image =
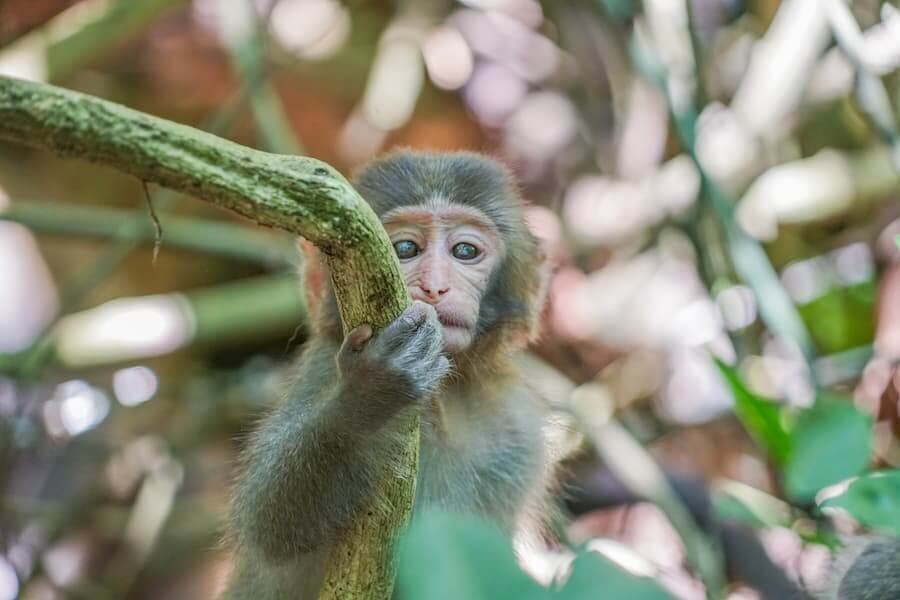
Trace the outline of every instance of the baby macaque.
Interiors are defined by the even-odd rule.
[[[273,410],[249,441],[233,500],[233,535],[237,560],[225,599],[316,598],[330,550],[360,511],[380,510],[382,499],[375,494],[378,480],[392,467],[402,415],[421,415],[421,441],[415,510],[428,506],[485,516],[512,534],[522,523],[536,518],[545,510],[549,481],[542,431],[545,416],[541,400],[524,384],[511,359],[532,338],[541,301],[541,254],[525,223],[522,202],[507,172],[490,158],[470,153],[437,154],[401,151],[377,160],[362,170],[355,183],[381,219],[399,259],[413,303],[398,319],[377,334],[366,324],[343,336],[333,293],[325,289],[314,332],[297,365],[295,380],[282,404]]]

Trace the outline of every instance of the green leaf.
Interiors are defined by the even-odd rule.
[[[822,502],[822,507],[832,507],[845,509],[855,520],[872,529],[900,535],[900,470],[892,470],[871,473],[858,478],[850,484],[843,494]]]
[[[550,598],[550,592],[540,586],[525,574],[516,563],[511,545],[506,535],[490,522],[470,516],[455,515],[437,511],[430,511],[416,515],[412,524],[400,542],[398,552],[397,596],[403,600],[427,599],[432,600],[492,600],[506,598],[537,600]]]
[[[818,349],[822,352],[828,354],[839,352],[870,343],[874,336],[874,309],[876,290],[874,282],[868,281],[853,286],[834,289],[797,308],[807,325]]]
[[[559,594],[552,597],[561,600],[670,600],[671,596],[664,591],[655,581],[649,578],[637,576],[627,573],[604,557],[596,553],[588,552],[578,556],[572,566],[572,572]]]
[[[737,372],[731,367],[716,359],[715,363],[729,385],[735,400],[735,414],[749,434],[771,457],[777,464],[783,464],[790,451],[790,437],[783,423],[781,407],[774,401],[760,396],[750,391],[743,383]]]
[[[820,397],[813,408],[801,412],[791,435],[791,451],[785,466],[785,488],[789,496],[796,501],[804,502],[812,500],[817,492],[824,487],[837,483],[860,473],[868,465],[871,449],[871,420],[858,410],[847,400],[840,400],[828,397]]]
[[[497,600],[501,599],[536,600],[671,600],[670,596],[653,580],[627,573],[600,555],[590,552],[579,555],[573,563],[571,574],[558,591],[541,587],[519,568],[506,535],[488,521],[471,516],[429,511],[417,515],[398,545],[398,571],[395,597],[405,600]]]

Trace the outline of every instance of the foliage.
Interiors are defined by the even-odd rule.
[[[428,598],[432,600],[492,600],[500,598],[523,600],[614,600],[622,598],[633,600],[665,600],[671,597],[650,579],[627,574],[596,553],[582,552],[575,558],[569,574],[562,583],[549,589],[540,586],[519,568],[507,537],[490,523],[472,516],[463,516],[435,511],[429,511],[418,515],[399,543],[397,591],[402,599]]]
[[[871,472],[852,481],[844,492],[839,495],[825,500],[821,505],[822,509],[832,508],[843,509],[859,522],[872,529],[900,536],[900,470],[888,470]]]
[[[832,353],[867,344],[874,336],[874,323],[873,312],[875,297],[875,290],[872,281],[862,284],[830,291],[822,296],[798,308],[819,348],[826,353]]]
[[[787,459],[791,451],[791,436],[784,423],[785,419],[782,408],[776,401],[762,397],[749,390],[735,370],[720,360],[716,360],[716,365],[728,384],[734,397],[736,415],[748,432],[776,463],[783,464]]]
[[[852,405],[849,399],[821,393],[812,407],[793,411],[790,415],[777,402],[762,397],[750,391],[735,370],[720,361],[715,362],[729,385],[735,398],[735,413],[750,434],[776,463],[782,466],[786,491],[791,498],[802,503],[811,501],[819,490],[859,474],[869,462],[871,451],[871,420]]]
[[[801,411],[791,432],[791,450],[784,470],[785,488],[790,497],[801,502],[807,502],[813,499],[818,491],[827,486],[835,484],[860,473],[869,464],[871,449],[871,420],[855,408],[845,399],[834,399],[827,397],[819,397],[812,408]]]

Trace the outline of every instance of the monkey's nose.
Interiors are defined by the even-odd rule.
[[[432,302],[436,302],[449,291],[449,287],[427,286],[420,286],[420,289],[426,297],[427,301]]]

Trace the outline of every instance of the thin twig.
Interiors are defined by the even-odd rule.
[[[154,208],[153,202],[146,181],[141,180],[142,187],[150,216],[153,222],[155,230],[155,234],[152,257],[152,263],[155,267],[157,260],[161,245],[163,232],[162,226]]]

